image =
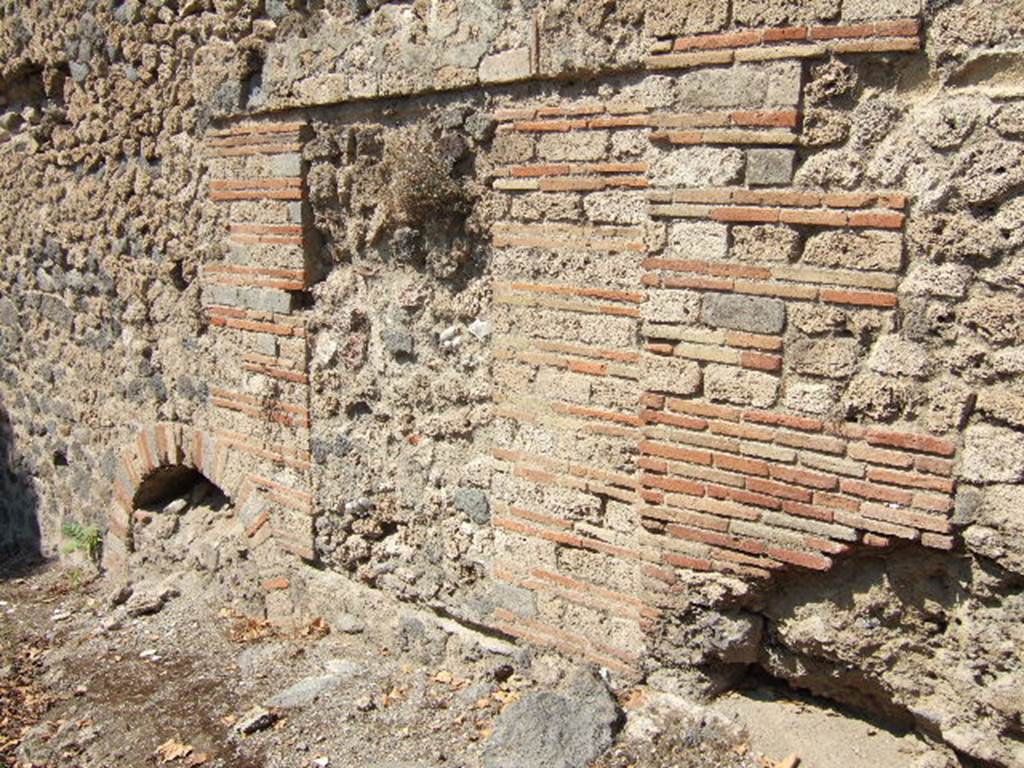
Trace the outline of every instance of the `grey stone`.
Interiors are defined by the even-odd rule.
[[[576,674],[562,693],[544,692],[529,694],[508,706],[495,722],[495,728],[485,747],[483,758],[483,768],[583,768],[608,748],[621,724],[621,713],[603,681],[593,671],[587,670]]]
[[[87,78],[90,73],[90,68],[88,64],[73,61],[69,63],[69,70],[73,80],[77,83],[81,83]]]
[[[752,149],[747,152],[746,173],[746,180],[748,185],[784,185],[790,183],[793,173],[795,154],[794,150],[778,149]]]
[[[784,302],[776,299],[726,294],[709,293],[704,296],[702,308],[702,320],[712,326],[763,334],[779,334],[785,325],[786,309]]]
[[[414,339],[411,333],[400,329],[386,328],[381,332],[381,339],[385,348],[392,356],[397,357],[403,356],[410,357],[414,354]]]
[[[470,517],[472,521],[480,525],[486,525],[490,520],[490,507],[487,495],[481,490],[474,488],[459,488],[454,492],[453,501],[456,509]]]
[[[532,617],[537,615],[536,595],[534,591],[525,589],[495,580],[491,590],[491,598],[496,605],[520,616]]]
[[[267,700],[264,705],[270,708],[289,709],[304,706],[313,702],[324,693],[338,687],[345,679],[333,674],[310,677],[301,680]]]

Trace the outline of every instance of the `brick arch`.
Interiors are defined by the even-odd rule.
[[[109,568],[123,564],[125,557],[133,549],[133,521],[138,492],[147,481],[162,470],[178,467],[194,470],[219,487],[230,500],[237,503],[241,484],[227,472],[231,448],[229,444],[206,431],[182,424],[170,422],[156,422],[142,426],[119,455],[111,488],[111,500],[107,517],[107,534],[105,544],[105,565]]]
[[[189,425],[170,422],[158,422],[144,425],[120,453],[112,484],[104,552],[104,566],[110,570],[122,569],[133,546],[133,521],[139,489],[159,471],[177,467],[194,470],[219,487],[233,504],[242,522],[251,547],[256,547],[273,537],[282,550],[307,560],[315,558],[311,540],[298,540],[285,527],[289,513],[310,514],[313,498],[307,493],[272,480],[257,472],[245,456],[245,443]]]

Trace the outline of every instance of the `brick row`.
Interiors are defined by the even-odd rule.
[[[790,208],[762,206],[729,205],[723,206],[696,204],[665,204],[651,203],[648,208],[650,215],[657,218],[692,218],[707,219],[723,223],[746,224],[779,223],[801,226],[866,228],[885,229],[901,229],[905,219],[904,214],[886,209],[872,209],[853,212],[834,208]]]
[[[674,145],[753,145],[788,146],[796,144],[798,140],[798,135],[789,131],[737,129],[717,129],[715,130],[675,130],[655,131],[650,134],[650,140],[654,142],[664,142]]]
[[[580,353],[551,353],[516,347],[495,347],[493,357],[497,360],[507,359],[530,365],[558,368],[581,374],[600,377],[607,376],[632,380],[639,380],[640,374],[636,366],[584,359],[578,359],[572,355]]]
[[[638,228],[607,227],[547,224],[543,225],[526,225],[507,223],[495,224],[492,230],[492,242],[495,247],[528,247],[555,250],[589,250],[613,252],[631,251],[644,252],[643,231]]]
[[[239,412],[249,416],[290,426],[309,427],[309,410],[303,406],[278,401],[264,400],[242,393],[220,388],[210,388],[211,397],[210,402],[212,406]]]
[[[656,42],[646,62],[649,69],[694,67],[795,58],[816,58],[831,54],[912,51],[920,49],[919,22],[913,18],[851,25],[802,26],[738,30],[732,32],[679,37],[669,44]]]
[[[204,265],[201,270],[201,277],[208,283],[223,285],[270,288],[288,291],[304,290],[307,286],[307,276],[304,270],[256,267],[227,264]]]
[[[279,336],[304,338],[306,334],[304,321],[281,314],[214,305],[206,308],[207,316],[211,325],[245,332],[264,333]]]
[[[821,268],[802,265],[753,265],[724,262],[676,259],[650,257],[643,260],[640,265],[646,269],[722,277],[746,278],[758,280],[773,280],[820,285],[830,285],[848,288],[894,291],[899,287],[900,277],[885,272],[859,271]]]
[[[708,187],[704,188],[686,188],[652,191],[647,198],[653,203],[704,203],[712,205],[736,204],[746,206],[783,206],[799,208],[828,208],[855,209],[874,208],[904,210],[907,204],[906,196],[902,193],[883,191],[855,192],[828,192],[785,189],[770,189],[752,190],[739,187]]]
[[[896,291],[856,290],[844,288],[826,288],[811,284],[768,280],[738,279],[700,275],[699,274],[685,275],[674,274],[664,275],[658,272],[648,272],[641,276],[642,283],[648,287],[711,291],[773,297],[789,300],[814,301],[844,305],[878,308],[892,308],[898,304]]]
[[[267,200],[293,200],[297,201],[303,199],[303,180],[298,177],[288,177],[284,178],[256,179],[228,179],[210,180],[210,199],[216,201]]]

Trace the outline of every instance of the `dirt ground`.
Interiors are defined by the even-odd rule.
[[[0,766],[51,768],[149,766],[225,768],[475,766],[481,763],[482,748],[504,706],[530,691],[552,685],[558,674],[529,659],[529,654],[497,655],[452,638],[440,643],[427,629],[406,623],[392,632],[368,631],[356,623],[338,632],[318,622],[286,634],[206,601],[200,592],[184,590],[156,611],[132,617],[103,581],[87,581],[76,571],[49,565],[0,579]],[[753,768],[782,765],[789,754],[803,755],[808,768],[863,768],[944,765],[924,760],[922,743],[812,702],[778,697],[761,689],[723,698],[713,715],[637,739],[632,710],[644,694],[635,690],[622,697],[629,719],[624,735],[599,762],[608,768]],[[266,705],[273,722],[246,735],[239,730],[253,708]]]

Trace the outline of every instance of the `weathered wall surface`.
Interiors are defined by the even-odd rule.
[[[1024,10],[1017,3],[739,0],[675,3],[220,3],[7,5],[0,26],[0,178],[4,186],[0,275],[0,393],[51,551],[63,518],[103,522],[109,568],[145,561],[132,532],[152,519],[148,495],[193,468],[217,484],[233,504],[276,619],[301,610],[311,563],[465,622],[594,660],[623,677],[693,692],[717,692],[753,665],[802,686],[912,725],[981,761],[1024,766],[1020,701],[1024,424],[1020,267],[1024,238]]]

